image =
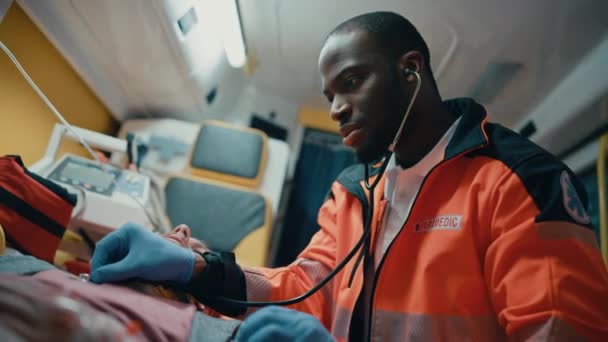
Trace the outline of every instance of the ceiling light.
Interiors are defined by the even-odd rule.
[[[230,65],[236,68],[240,68],[244,66],[246,62],[246,50],[242,28],[237,0],[221,0],[222,24],[223,42],[228,61]]]

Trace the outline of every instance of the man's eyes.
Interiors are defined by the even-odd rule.
[[[344,82],[344,87],[349,90],[356,88],[356,87],[362,83],[363,78],[357,75],[353,75],[345,78],[343,84]]]
[[[364,82],[364,77],[360,75],[350,75],[343,78],[338,84],[336,88],[337,93],[347,93],[355,90]],[[333,102],[333,95],[326,94],[325,96],[330,104]]]

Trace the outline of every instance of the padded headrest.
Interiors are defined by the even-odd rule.
[[[207,121],[202,124],[192,151],[191,162],[191,173],[197,176],[255,188],[259,186],[265,166],[267,150],[267,136],[260,130],[234,126],[226,123],[214,121]]]
[[[198,181],[182,178],[171,178],[167,184],[165,191],[168,217],[173,225],[186,224],[190,227],[193,237],[205,241],[212,250],[223,251],[232,251],[241,240],[251,232],[264,226],[270,218],[270,207],[263,196],[255,192],[208,181]]]

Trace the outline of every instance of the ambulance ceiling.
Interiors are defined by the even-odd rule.
[[[379,1],[357,0],[318,0],[296,1],[274,0],[240,0],[241,13],[249,52],[259,63],[252,80],[257,86],[303,102],[307,105],[327,109],[327,104],[320,96],[320,85],[317,63],[318,52],[327,33],[339,23],[355,15],[375,10],[391,10],[406,16],[418,27],[430,46],[432,67],[438,78],[439,87],[444,98],[472,95],[483,98],[493,119],[512,126],[532,109],[563,78],[569,73],[581,58],[608,35],[608,1],[604,0],[493,0],[489,1],[467,0],[385,0]]]
[[[265,94],[277,94],[285,101],[292,101],[301,105],[326,110],[329,106],[321,96],[317,57],[325,36],[337,24],[353,16],[370,11],[383,10],[395,11],[409,18],[419,29],[429,44],[433,69],[444,98],[473,95],[488,106],[492,119],[513,127],[534,111],[553,89],[574,70],[581,59],[603,41],[608,42],[608,0],[374,0],[238,0],[248,52],[258,64],[250,76],[229,69],[223,56],[210,46],[217,43],[212,8],[217,0],[55,0],[51,1],[17,0],[118,118],[129,117],[128,112],[172,114],[187,119],[196,120],[228,112],[239,96],[238,89],[249,86]],[[175,20],[197,6],[201,20],[196,33],[180,34]],[[225,105],[211,108],[205,100],[218,89],[218,102]],[[598,78],[607,68],[599,68]],[[570,99],[559,95],[550,98]]]

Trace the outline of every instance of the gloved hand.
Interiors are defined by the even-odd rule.
[[[245,320],[240,327],[237,337],[237,341],[242,342],[260,342],[271,341],[275,342],[290,341],[302,342],[306,341],[323,342],[336,341],[316,318],[307,314],[286,308],[275,306],[271,306],[260,309]]]
[[[176,245],[134,223],[128,223],[108,235],[98,242],[91,262],[91,280],[97,283],[114,282],[132,278],[140,278],[151,281],[172,281],[180,283],[187,283],[191,278],[194,266],[195,256],[191,250]]]

